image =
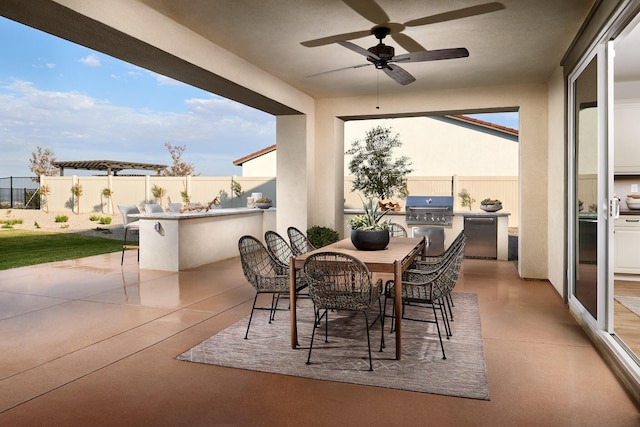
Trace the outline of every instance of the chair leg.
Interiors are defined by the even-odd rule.
[[[325,343],[328,343],[328,314],[329,310],[327,308],[325,311]]]
[[[440,309],[443,319],[443,321],[447,338],[449,340],[452,335],[450,323],[450,322],[446,306],[446,302],[441,300],[438,304],[439,304]]]
[[[373,371],[372,362],[371,350],[370,339],[368,316],[365,310],[363,310],[364,318],[365,316],[365,321],[367,336],[368,350],[369,362],[370,366],[369,371]]]
[[[309,348],[308,359],[306,363],[308,366],[310,363],[310,359],[316,328],[320,326],[315,322],[313,327],[311,340]],[[314,311],[316,314],[316,318],[320,318],[320,310],[316,310],[314,305]]]
[[[446,297],[446,301],[450,316],[450,321],[452,322],[454,321],[454,317],[452,309],[453,305],[453,300],[450,292]]]
[[[128,228],[124,227],[124,235],[122,251],[121,261],[121,265],[123,265],[123,264],[125,249],[127,234],[127,229]]]
[[[435,305],[433,303],[432,306],[434,317],[435,322],[438,334],[442,352],[443,356],[443,359],[446,359],[446,357],[441,335],[440,329],[437,317]]]
[[[248,339],[248,334],[254,311],[256,302],[258,297],[258,293],[256,293],[256,295],[254,298],[253,304],[249,320],[245,336],[245,339]]]
[[[385,320],[383,309],[381,305],[380,299],[378,299],[379,306],[379,310],[381,321],[381,335],[380,350],[378,351],[382,352],[385,347],[384,334],[384,318]],[[385,300],[385,310],[386,308],[386,298]]]
[[[274,320],[275,316],[275,312],[277,308],[279,294],[278,294],[277,298],[275,293],[273,293],[272,296],[271,306],[270,310],[269,321],[268,323],[271,324],[272,320]]]

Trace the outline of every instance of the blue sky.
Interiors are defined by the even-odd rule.
[[[231,164],[234,160],[275,143],[275,117],[64,40],[0,17],[0,177],[15,176],[30,176],[29,159],[37,146],[50,149],[59,161],[103,159],[164,164],[171,165],[171,158],[164,144],[187,145],[183,160],[194,164],[196,173],[213,176],[241,175],[241,168]],[[517,128],[517,115],[487,115],[481,119]],[[74,171],[79,175],[96,173],[87,171]]]

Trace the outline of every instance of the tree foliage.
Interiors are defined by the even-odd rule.
[[[389,199],[396,195],[402,198],[407,196],[406,175],[412,172],[410,159],[406,156],[392,158],[393,149],[402,145],[398,134],[392,135],[391,127],[377,126],[366,132],[365,140],[356,139],[346,154],[353,156],[348,165],[350,173],[355,177],[352,189],[362,191],[367,198],[375,197],[381,200]]]
[[[51,164],[57,160],[53,152],[49,148],[44,149],[37,145],[36,151],[31,153],[31,157],[29,160],[29,169],[37,176],[56,176],[60,170]]]
[[[196,176],[194,164],[183,161],[182,157],[186,149],[186,145],[181,146],[177,145],[173,146],[171,143],[167,142],[164,144],[168,150],[173,163],[169,170],[165,169],[160,175],[167,176],[185,176],[189,175]]]

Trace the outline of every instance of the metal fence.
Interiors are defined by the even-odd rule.
[[[40,198],[37,194],[39,187],[39,178],[35,177],[5,177],[0,179],[0,208],[5,209],[11,208],[32,209],[40,209]]]

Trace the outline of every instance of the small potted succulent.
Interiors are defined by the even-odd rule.
[[[488,212],[494,212],[498,211],[502,209],[502,203],[499,199],[495,199],[486,198],[480,202],[480,208],[485,211]]]
[[[386,248],[389,242],[389,220],[380,221],[390,210],[381,211],[378,204],[369,199],[367,203],[363,202],[364,214],[360,214],[346,221],[351,228],[351,240],[354,246],[360,250],[380,250]]]
[[[267,209],[271,207],[272,205],[272,200],[269,198],[263,197],[256,200],[255,199],[255,204],[258,208],[263,209]]]

